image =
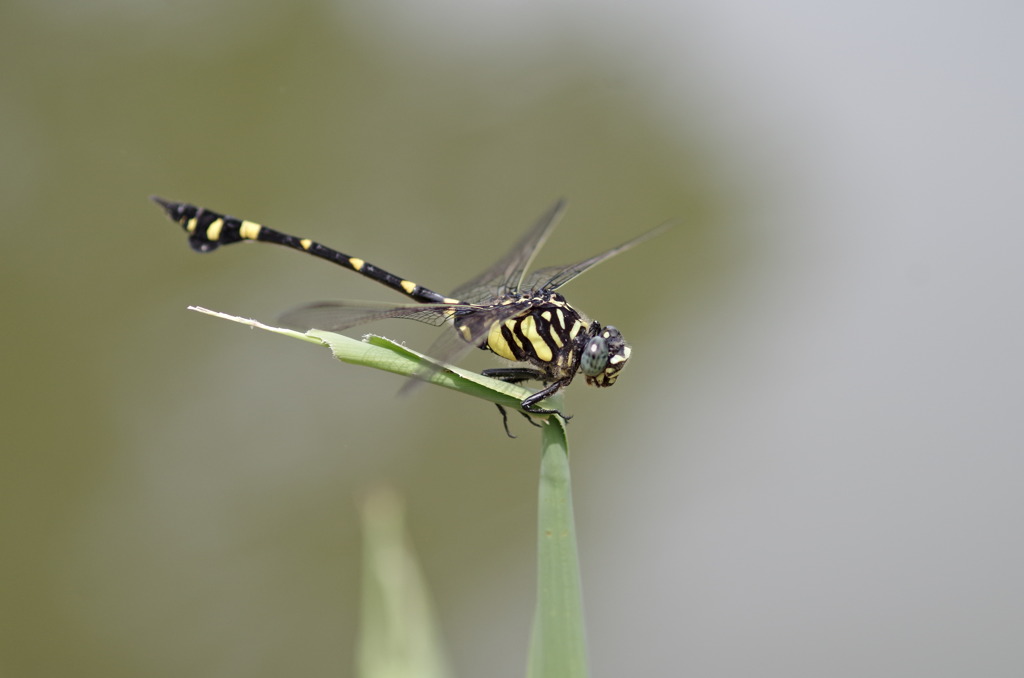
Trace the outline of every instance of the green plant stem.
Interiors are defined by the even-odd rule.
[[[543,416],[538,519],[538,593],[528,664],[528,677],[533,678],[587,678],[588,672],[579,564],[572,505],[568,447],[565,432],[565,423],[559,416]],[[514,409],[531,392],[521,387],[446,365],[439,370],[436,363],[413,351],[381,337],[369,337],[365,343],[333,333],[314,330],[304,333],[266,325],[257,321],[193,307],[197,311],[306,341],[329,346],[339,360],[418,378]],[[550,399],[551,407],[562,410],[560,394]]]
[[[557,417],[549,417],[543,427],[539,495],[538,530],[538,595],[531,644],[528,672],[529,678],[586,678],[588,672],[580,574],[572,504],[568,449],[564,425]]]

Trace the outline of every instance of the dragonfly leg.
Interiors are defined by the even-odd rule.
[[[482,370],[482,374],[486,376],[510,383],[519,383],[530,380],[543,381],[546,375],[541,371],[529,368],[511,368],[494,368]]]
[[[553,395],[566,386],[570,380],[558,380],[546,386],[546,387],[526,398],[521,402],[521,406],[524,411],[536,414],[557,414],[567,422],[572,418],[571,415],[566,415],[557,409],[541,408],[535,404]]]
[[[508,437],[514,439],[517,437],[510,432],[508,425],[507,412],[506,408],[499,404],[495,403],[496,406],[502,417],[504,429]],[[520,410],[515,410],[521,415],[533,426],[540,428],[542,425],[538,423],[528,414]]]

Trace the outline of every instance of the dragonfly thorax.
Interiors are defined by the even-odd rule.
[[[510,294],[494,305],[470,308],[458,314],[454,320],[455,327],[464,338],[501,357],[514,362],[523,362],[533,365],[546,381],[567,383],[582,369],[589,384],[601,387],[612,385],[628,358],[630,350],[615,327],[602,328],[600,324],[589,320],[569,304],[560,293],[542,290]],[[493,317],[500,310],[499,317]]]

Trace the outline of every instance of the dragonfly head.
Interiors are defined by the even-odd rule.
[[[580,369],[584,373],[587,383],[599,387],[607,387],[613,385],[619,373],[626,364],[630,356],[631,350],[624,340],[620,332],[614,326],[608,326],[602,329],[598,326],[598,330],[587,342],[583,350],[580,362]]]

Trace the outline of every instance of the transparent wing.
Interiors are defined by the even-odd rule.
[[[319,329],[329,331],[340,331],[376,320],[389,318],[410,319],[436,326],[444,325],[456,313],[461,315],[459,321],[464,333],[447,328],[425,353],[439,363],[408,382],[399,392],[408,393],[432,374],[442,369],[441,364],[454,364],[472,350],[484,344],[493,323],[521,312],[526,304],[507,304],[494,306],[422,304],[414,306],[386,305],[347,301],[322,301],[296,308],[283,314],[279,319],[284,326],[298,330]]]
[[[458,307],[461,314],[458,321],[461,331],[451,329],[442,333],[424,353],[440,363],[447,364],[456,364],[475,348],[483,346],[486,342],[491,328],[495,322],[501,322],[520,313],[529,306],[529,301],[524,303],[483,306],[484,305],[464,305]],[[410,380],[401,390],[401,394],[406,394],[417,388],[420,380]],[[442,368],[438,366],[418,378],[422,379]]]
[[[455,362],[471,349],[484,345],[493,322],[500,321],[518,314],[530,306],[529,301],[519,303],[492,305],[473,305],[469,304],[447,305],[440,304],[396,305],[350,301],[321,301],[299,307],[286,312],[279,317],[279,322],[286,327],[302,331],[313,329],[329,331],[340,331],[377,320],[391,318],[414,320],[435,326],[442,326],[458,314],[461,331],[448,328],[425,353],[439,362],[448,363]]]
[[[505,256],[485,271],[455,289],[450,296],[470,303],[479,302],[502,295],[509,290],[516,291],[520,289],[524,274],[556,224],[567,206],[565,200],[560,199],[550,208]]]
[[[410,319],[436,326],[444,325],[453,315],[456,309],[467,309],[465,306],[422,304],[414,306],[388,305],[348,301],[321,301],[299,307],[286,312],[278,320],[286,327],[304,331],[315,329],[330,331],[339,331],[377,320],[389,318]],[[442,363],[452,363],[473,348],[474,344],[463,341],[453,329],[448,328],[436,342],[427,355]],[[426,369],[422,373],[411,379],[399,390],[405,395],[443,367],[436,365]],[[447,355],[438,355],[434,350],[443,350]]]
[[[662,233],[671,226],[673,222],[666,222],[651,230],[616,247],[572,265],[539,269],[526,277],[522,289],[533,290],[542,289],[555,290],[602,262],[616,255],[626,251],[645,241]]]
[[[418,304],[414,306],[348,301],[320,301],[287,311],[279,317],[279,321],[288,328],[304,331],[314,329],[330,331],[339,331],[380,319],[391,318],[401,318],[414,320],[436,326],[442,325],[459,306],[436,304]]]

